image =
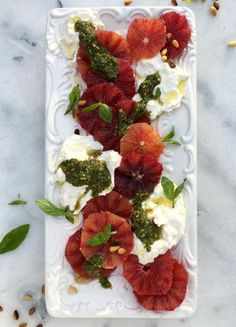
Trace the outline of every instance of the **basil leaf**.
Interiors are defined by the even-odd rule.
[[[172,132],[170,132],[165,136],[162,138],[162,142],[167,142],[172,139],[175,135],[175,133],[174,126],[171,131]]]
[[[182,191],[183,191],[186,180],[185,178],[184,182],[177,187],[174,192],[174,198],[176,199]]]
[[[29,231],[30,225],[28,224],[24,224],[26,225],[22,225],[12,230],[5,235],[0,244],[0,254],[4,254],[4,253],[12,251],[19,247],[19,246],[25,239]]]
[[[27,203],[28,202],[20,199],[16,199],[18,200],[14,200],[8,203],[8,205],[26,205]]]
[[[103,231],[98,233],[91,238],[87,243],[90,247],[98,247],[103,245],[107,243],[109,240],[111,236],[112,228],[112,224],[108,224],[104,229]]]
[[[161,94],[161,91],[159,87],[156,89],[155,96],[156,99],[160,98]]]
[[[60,208],[56,207],[56,206],[46,199],[38,199],[40,200],[36,200],[36,203],[39,208],[45,213],[51,216],[57,217],[62,216],[65,214],[65,208]]]
[[[171,140],[167,142],[170,144],[181,146],[181,143],[177,141]]]
[[[100,276],[99,282],[103,288],[108,289],[108,288],[112,288],[112,285],[108,279],[109,278],[101,277]]]
[[[65,218],[70,222],[73,224],[74,224],[74,220],[73,211],[72,213],[68,207],[65,212]]]
[[[100,104],[99,107],[99,114],[100,118],[106,122],[110,123],[112,122],[113,114],[112,116],[112,111],[111,107],[107,106],[109,105],[104,104]]]
[[[171,201],[175,200],[174,199],[174,184],[171,180],[166,177],[163,176],[161,180],[161,184],[163,188],[164,193],[167,199],[169,199]]]
[[[80,90],[79,86],[78,85],[74,87],[73,88],[70,93],[69,96],[69,104],[67,109],[65,113],[65,115],[67,114],[74,109],[74,108],[77,104],[79,102],[81,93]]]
[[[100,103],[93,103],[95,104],[90,104],[92,105],[88,106],[81,111],[85,112],[91,112],[98,108],[100,105]]]
[[[172,132],[170,132],[165,136],[163,137],[161,141],[163,142],[161,143],[168,143],[176,145],[180,145],[182,144],[177,141],[173,140],[173,138],[175,135],[175,131],[174,126],[171,131]]]

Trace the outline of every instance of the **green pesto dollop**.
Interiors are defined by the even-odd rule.
[[[142,207],[142,202],[146,200],[148,198],[149,194],[150,193],[144,192],[141,192],[137,193],[134,200],[133,201],[134,210],[131,217],[131,225],[133,230],[136,235],[142,242],[145,246],[145,247],[149,252],[151,249],[151,245],[156,241],[161,238],[162,232],[162,227],[157,226],[148,216],[148,210],[144,210]]]
[[[153,95],[154,89],[155,87],[160,84],[161,80],[161,78],[159,72],[156,72],[156,73],[148,75],[145,79],[140,85],[138,91],[142,99],[147,101],[153,99],[154,97],[154,93]]]
[[[129,125],[134,124],[139,118],[147,113],[148,113],[146,108],[147,102],[146,100],[140,100],[142,101],[138,102],[132,110],[132,112],[129,117],[127,117],[125,112],[121,109],[118,114],[118,124],[116,129],[116,133],[118,136],[118,137],[122,138],[126,132]]]
[[[118,73],[118,63],[117,59],[110,54],[106,49],[99,44],[96,36],[96,32],[95,28],[91,22],[89,22],[78,20],[75,24],[75,31],[79,33],[79,38],[80,44],[82,44],[86,50],[89,58],[90,59],[91,69],[96,72],[100,74],[108,80],[112,81],[117,77]]]
[[[101,274],[102,267],[104,259],[104,255],[100,253],[96,253],[98,254],[95,254],[89,259],[90,260],[85,262],[85,271],[92,277],[99,278]]]
[[[95,197],[99,195],[102,191],[108,188],[111,184],[111,177],[105,161],[98,160],[95,158],[90,158],[84,161],[80,161],[76,159],[72,159],[62,162],[60,166],[62,170],[66,176],[66,181],[75,186],[79,186],[88,185],[88,190],[92,190],[92,196]]]

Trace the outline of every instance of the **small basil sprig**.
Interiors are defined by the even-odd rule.
[[[165,136],[161,139],[162,143],[167,143],[180,146],[181,144],[181,143],[175,140],[173,140],[173,138],[175,135],[175,131],[174,126],[171,131],[172,132],[170,132]]]
[[[112,224],[108,224],[103,230],[103,231],[98,233],[92,237],[92,238],[88,240],[87,244],[91,247],[98,247],[103,245],[107,243],[109,240],[112,234]]]
[[[27,201],[19,199],[15,200],[14,200],[8,203],[8,205],[26,205],[27,203]]]
[[[26,225],[21,225],[7,233],[4,237],[0,243],[0,254],[4,254],[4,253],[12,251],[19,247],[19,246],[25,239],[29,231],[30,225],[28,224],[24,224]]]
[[[100,103],[95,103],[89,106],[88,106],[81,111],[86,112],[91,112],[97,109],[98,109],[99,114],[100,118],[106,122],[111,123],[112,121],[113,116],[112,113],[112,108],[107,105],[107,104],[99,102]]]
[[[74,218],[73,214],[69,209],[68,207],[60,208],[56,206],[48,200],[46,199],[40,199],[35,201],[37,206],[45,213],[48,215],[55,217],[65,216],[65,217],[69,222],[74,223]]]
[[[175,189],[174,183],[168,178],[163,176],[161,180],[161,184],[165,195],[168,200],[172,201],[172,204],[174,208],[174,203],[177,197],[179,196],[183,189],[186,181],[186,179],[185,178],[184,182],[177,187]]]
[[[65,115],[72,111],[77,104],[79,102],[81,93],[80,90],[79,85],[75,86],[74,86],[69,95],[69,104],[67,109],[65,113]]]

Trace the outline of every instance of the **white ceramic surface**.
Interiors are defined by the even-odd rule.
[[[176,139],[181,139],[182,147],[168,146],[162,158],[164,169],[164,174],[178,183],[187,177],[186,189],[184,195],[187,208],[187,222],[186,233],[177,246],[173,251],[174,255],[187,269],[189,276],[188,290],[183,304],[173,312],[150,312],[139,306],[127,281],[123,278],[121,269],[117,269],[113,274],[110,279],[113,286],[112,290],[103,290],[96,280],[86,285],[77,285],[79,290],[78,294],[71,296],[68,292],[68,288],[74,281],[73,274],[64,257],[64,249],[68,238],[81,223],[73,226],[63,219],[54,219],[46,216],[46,292],[47,307],[50,314],[57,317],[100,317],[157,318],[183,318],[188,316],[195,310],[197,291],[196,211],[196,57],[195,34],[195,20],[191,11],[187,8],[159,7],[133,7],[127,8],[121,7],[119,8],[102,8],[96,9],[100,18],[105,24],[107,29],[116,30],[125,29],[132,20],[137,17],[153,17],[174,9],[187,16],[192,30],[192,36],[187,50],[179,61],[180,66],[188,72],[190,77],[187,83],[187,90],[180,109],[162,115],[160,119],[153,124],[163,136],[174,126],[176,130]],[[66,136],[73,134],[76,124],[70,115],[64,116],[68,101],[68,95],[72,87],[75,70],[69,61],[61,53],[56,36],[59,27],[72,14],[80,13],[78,9],[63,9],[53,9],[48,17],[48,24],[47,39],[48,43],[47,56],[46,111],[46,197],[55,203],[58,199],[58,189],[50,182],[55,171],[55,161],[61,145]]]

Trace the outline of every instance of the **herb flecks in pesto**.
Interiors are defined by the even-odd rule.
[[[147,251],[151,251],[151,245],[156,241],[161,238],[161,236],[162,228],[156,225],[153,220],[149,219],[148,216],[148,211],[141,208],[137,209],[135,209],[133,213],[131,218],[132,220],[132,228],[134,231],[136,235],[144,244]]]
[[[142,207],[142,202],[146,200],[148,198],[149,194],[145,192],[140,192],[138,193],[137,193],[134,200],[133,199],[134,210],[131,217],[131,225],[133,230],[136,235],[144,244],[147,251],[151,251],[151,245],[156,241],[161,238],[162,228],[156,225],[153,220],[148,217],[148,210],[144,210]]]
[[[62,170],[66,176],[66,181],[75,186],[80,186],[87,185],[88,189],[92,191],[92,196],[95,197],[99,195],[102,191],[108,188],[111,184],[111,177],[105,161],[98,160],[95,158],[91,158],[84,161],[80,161],[76,159],[72,159],[62,162],[60,166]]]
[[[102,276],[102,267],[104,260],[104,256],[102,253],[98,253],[96,254],[95,254],[89,259],[90,260],[85,262],[85,269],[86,273],[92,277],[96,278],[98,279],[100,284],[102,287],[107,289],[112,287],[112,285],[108,279],[108,278]]]
[[[132,112],[129,117],[127,117],[125,112],[121,109],[118,114],[118,120],[119,120],[116,132],[119,138],[123,137],[127,130],[128,126],[136,122],[139,118],[147,113],[148,113],[146,108],[147,102],[146,100],[140,100],[142,101],[138,102],[132,110]]]
[[[128,118],[127,119],[126,113],[122,110],[120,110],[118,114],[118,118],[119,122],[117,126],[116,133],[119,138],[122,138],[123,136],[126,132],[129,125],[132,124],[132,120]]]
[[[160,74],[157,71],[156,73],[148,75],[145,79],[140,85],[138,91],[142,99],[147,101],[153,99],[154,97],[154,90],[156,86],[160,84],[161,80]],[[160,95],[159,96],[160,98]]]
[[[110,54],[106,49],[99,44],[96,36],[96,32],[95,28],[91,22],[89,22],[78,20],[75,24],[75,32],[79,32],[79,36],[80,44],[82,44],[86,50],[89,57],[92,70],[100,74],[107,79],[112,81],[117,77],[118,73],[118,63],[117,59]]]
[[[99,278],[101,274],[102,267],[104,259],[104,255],[100,253],[96,253],[98,254],[94,254],[89,260],[90,261],[86,261],[85,266],[85,271],[92,277]]]
[[[87,153],[89,157],[98,158],[100,155],[101,157],[102,151],[103,150],[88,150]]]

